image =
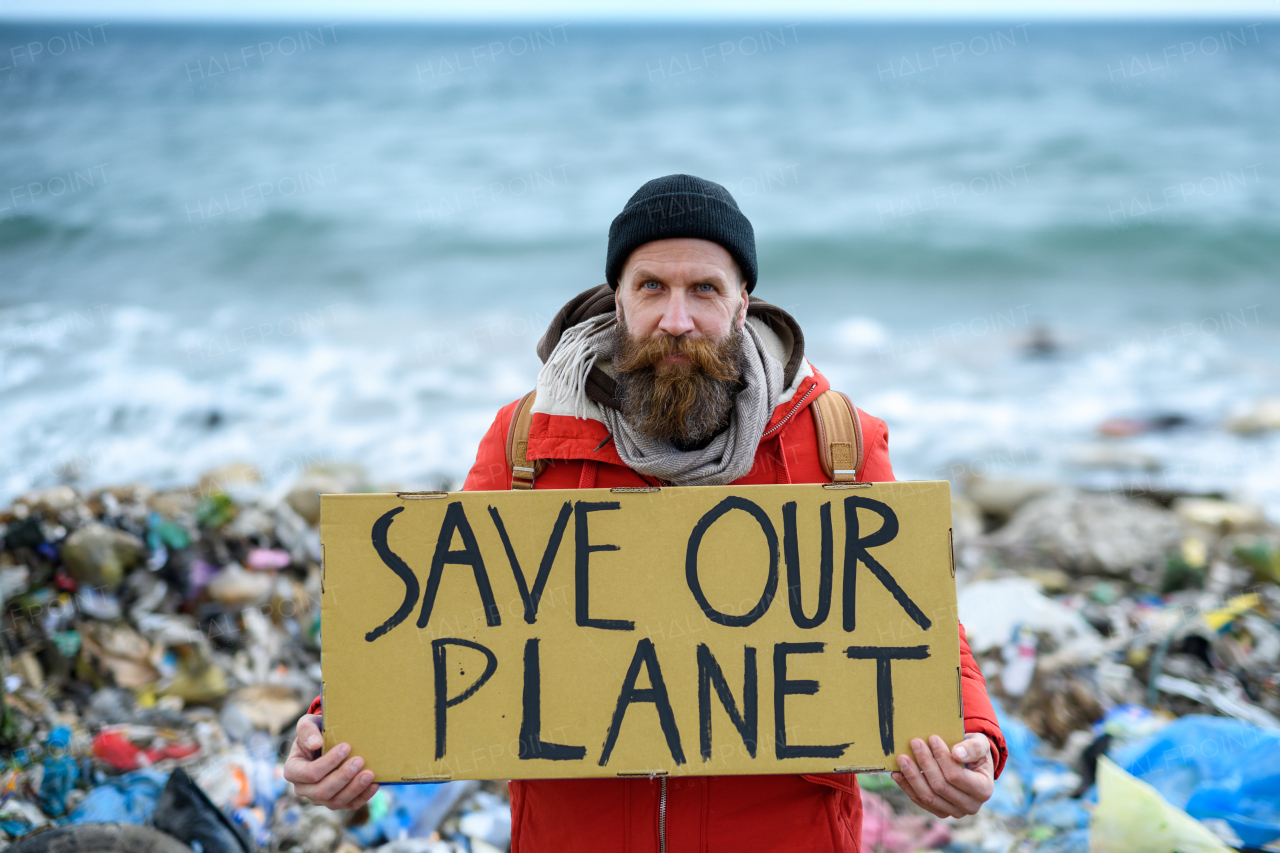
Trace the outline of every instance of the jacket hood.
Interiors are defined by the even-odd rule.
[[[792,316],[782,309],[755,296],[750,296],[747,309],[747,320],[762,324],[775,334],[782,346],[783,386],[791,389],[804,363],[804,335],[799,325]],[[561,308],[553,318],[537,346],[537,353],[543,364],[547,361],[566,330],[582,322],[602,314],[612,314],[615,310],[615,293],[606,283],[579,293]],[[586,392],[588,399],[597,404],[618,409],[615,380],[598,366],[594,366],[587,377]]]

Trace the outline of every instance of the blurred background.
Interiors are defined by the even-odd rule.
[[[461,23],[330,21],[160,23],[114,19],[106,6],[97,18],[46,24],[4,23],[0,221],[0,500],[48,484],[185,483],[212,465],[245,460],[280,481],[316,459],[360,463],[376,483],[421,488],[460,483],[495,410],[531,388],[539,365],[533,349],[550,316],[572,295],[602,281],[607,227],[632,192],[651,177],[686,171],[728,186],[756,228],[762,270],[758,295],[790,310],[804,327],[811,360],[864,409],[887,420],[899,478],[936,478],[995,470],[1092,484],[1247,494],[1280,518],[1280,437],[1237,420],[1280,393],[1280,336],[1272,300],[1280,248],[1274,157],[1280,76],[1268,19],[1044,20],[814,20],[808,17],[702,21],[555,19]]]
[[[22,690],[54,683],[78,715],[67,736],[102,737],[101,725],[194,719],[145,717],[212,702],[254,792],[208,768],[200,783],[264,846],[280,843],[274,758],[317,681],[318,616],[244,617],[246,602],[311,601],[316,544],[310,498],[317,490],[458,488],[497,409],[534,387],[537,338],[566,299],[602,281],[607,228],[633,191],[650,178],[685,171],[726,185],[756,228],[761,297],[790,311],[804,328],[809,359],[862,408],[887,421],[897,478],[953,481],[965,581],[1001,582],[1010,565],[1046,593],[1003,587],[1005,613],[1058,607],[1029,633],[1004,622],[982,631],[988,676],[1086,635],[1090,665],[1111,655],[1079,679],[992,686],[1060,754],[1052,772],[1070,773],[1108,710],[1132,701],[1173,717],[1192,711],[1277,725],[1277,621],[1241,615],[1280,601],[1280,288],[1280,204],[1276,197],[1280,52],[1274,3],[897,4],[892,14],[861,4],[683,3],[529,6],[479,0],[465,8],[379,4],[17,2],[0,2],[0,495],[6,596],[10,706]],[[68,533],[92,517],[135,540],[111,540],[123,566],[163,570],[124,584],[68,552]],[[971,849],[1009,850],[1017,838],[1081,849],[1074,810],[1057,818],[982,826]],[[464,800],[474,828],[430,843],[503,845],[501,786]],[[1176,594],[1189,590],[1195,612],[1217,612],[1239,592],[1256,596],[1194,642]],[[1177,699],[1160,706],[1149,655],[1162,641],[1186,683]],[[163,640],[138,612],[189,615],[201,637]],[[1230,654],[1209,651],[1227,629],[1244,634],[1233,688],[1212,680]],[[83,658],[151,660],[150,669],[71,678]],[[0,732],[8,746],[56,732],[56,716]],[[293,804],[289,826],[330,827],[331,851],[346,831]],[[1004,813],[1026,816],[1032,788],[1008,788]],[[181,755],[136,756],[120,743],[119,772]],[[78,619],[117,625],[123,607],[130,637],[98,635]],[[403,801],[402,825],[422,828],[427,803]],[[211,665],[225,677],[171,690],[175,676],[204,678]],[[1214,829],[1241,847],[1242,823]],[[1024,782],[1046,770],[1025,752]],[[869,807],[883,833],[898,818]],[[1015,512],[1049,494],[1018,528]],[[393,823],[359,843],[395,837]]]

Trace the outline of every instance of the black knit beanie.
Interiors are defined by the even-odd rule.
[[[748,293],[754,288],[757,276],[757,266],[753,228],[727,189],[719,184],[686,174],[675,174],[652,180],[643,185],[629,200],[623,211],[614,219],[610,227],[606,265],[606,280],[613,289],[617,290],[620,275],[627,259],[635,248],[652,241],[671,238],[697,238],[719,243],[733,256],[743,275]]]

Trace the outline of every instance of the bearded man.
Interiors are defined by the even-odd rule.
[[[605,284],[576,296],[557,314],[537,348],[543,363],[534,395],[502,408],[481,443],[464,490],[827,483],[811,406],[831,385],[806,359],[800,326],[787,313],[751,295],[758,278],[753,228],[725,187],[693,176],[673,175],[648,182],[635,193],[610,227]],[[577,851],[859,851],[863,808],[854,774],[511,781],[513,853],[573,853]],[[900,755],[894,779],[916,803],[939,817],[974,814],[988,798],[1008,753],[962,626],[960,640],[966,739],[950,750],[938,736],[911,741],[913,755]],[[377,791],[372,772],[342,743],[320,756],[319,699],[301,722],[284,773],[299,795],[333,808],[359,808]],[[858,481],[893,481],[884,422],[855,409],[862,449]]]

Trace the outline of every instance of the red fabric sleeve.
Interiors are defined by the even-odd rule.
[[[858,479],[864,482],[891,482],[895,479],[889,458],[888,445],[888,429],[885,422],[858,409],[860,425],[862,429],[864,462]]]
[[[1000,730],[995,712],[986,690],[985,678],[973,657],[967,639],[964,626],[959,624],[959,640],[961,664],[961,686],[965,733],[985,733],[991,742],[995,767],[995,777],[999,777],[1005,765],[1008,755],[1005,740]]]
[[[463,485],[463,491],[509,490],[511,486],[511,471],[507,464],[506,445],[510,422],[519,401],[517,400],[499,410],[493,423],[482,438],[477,451],[476,459]]]

